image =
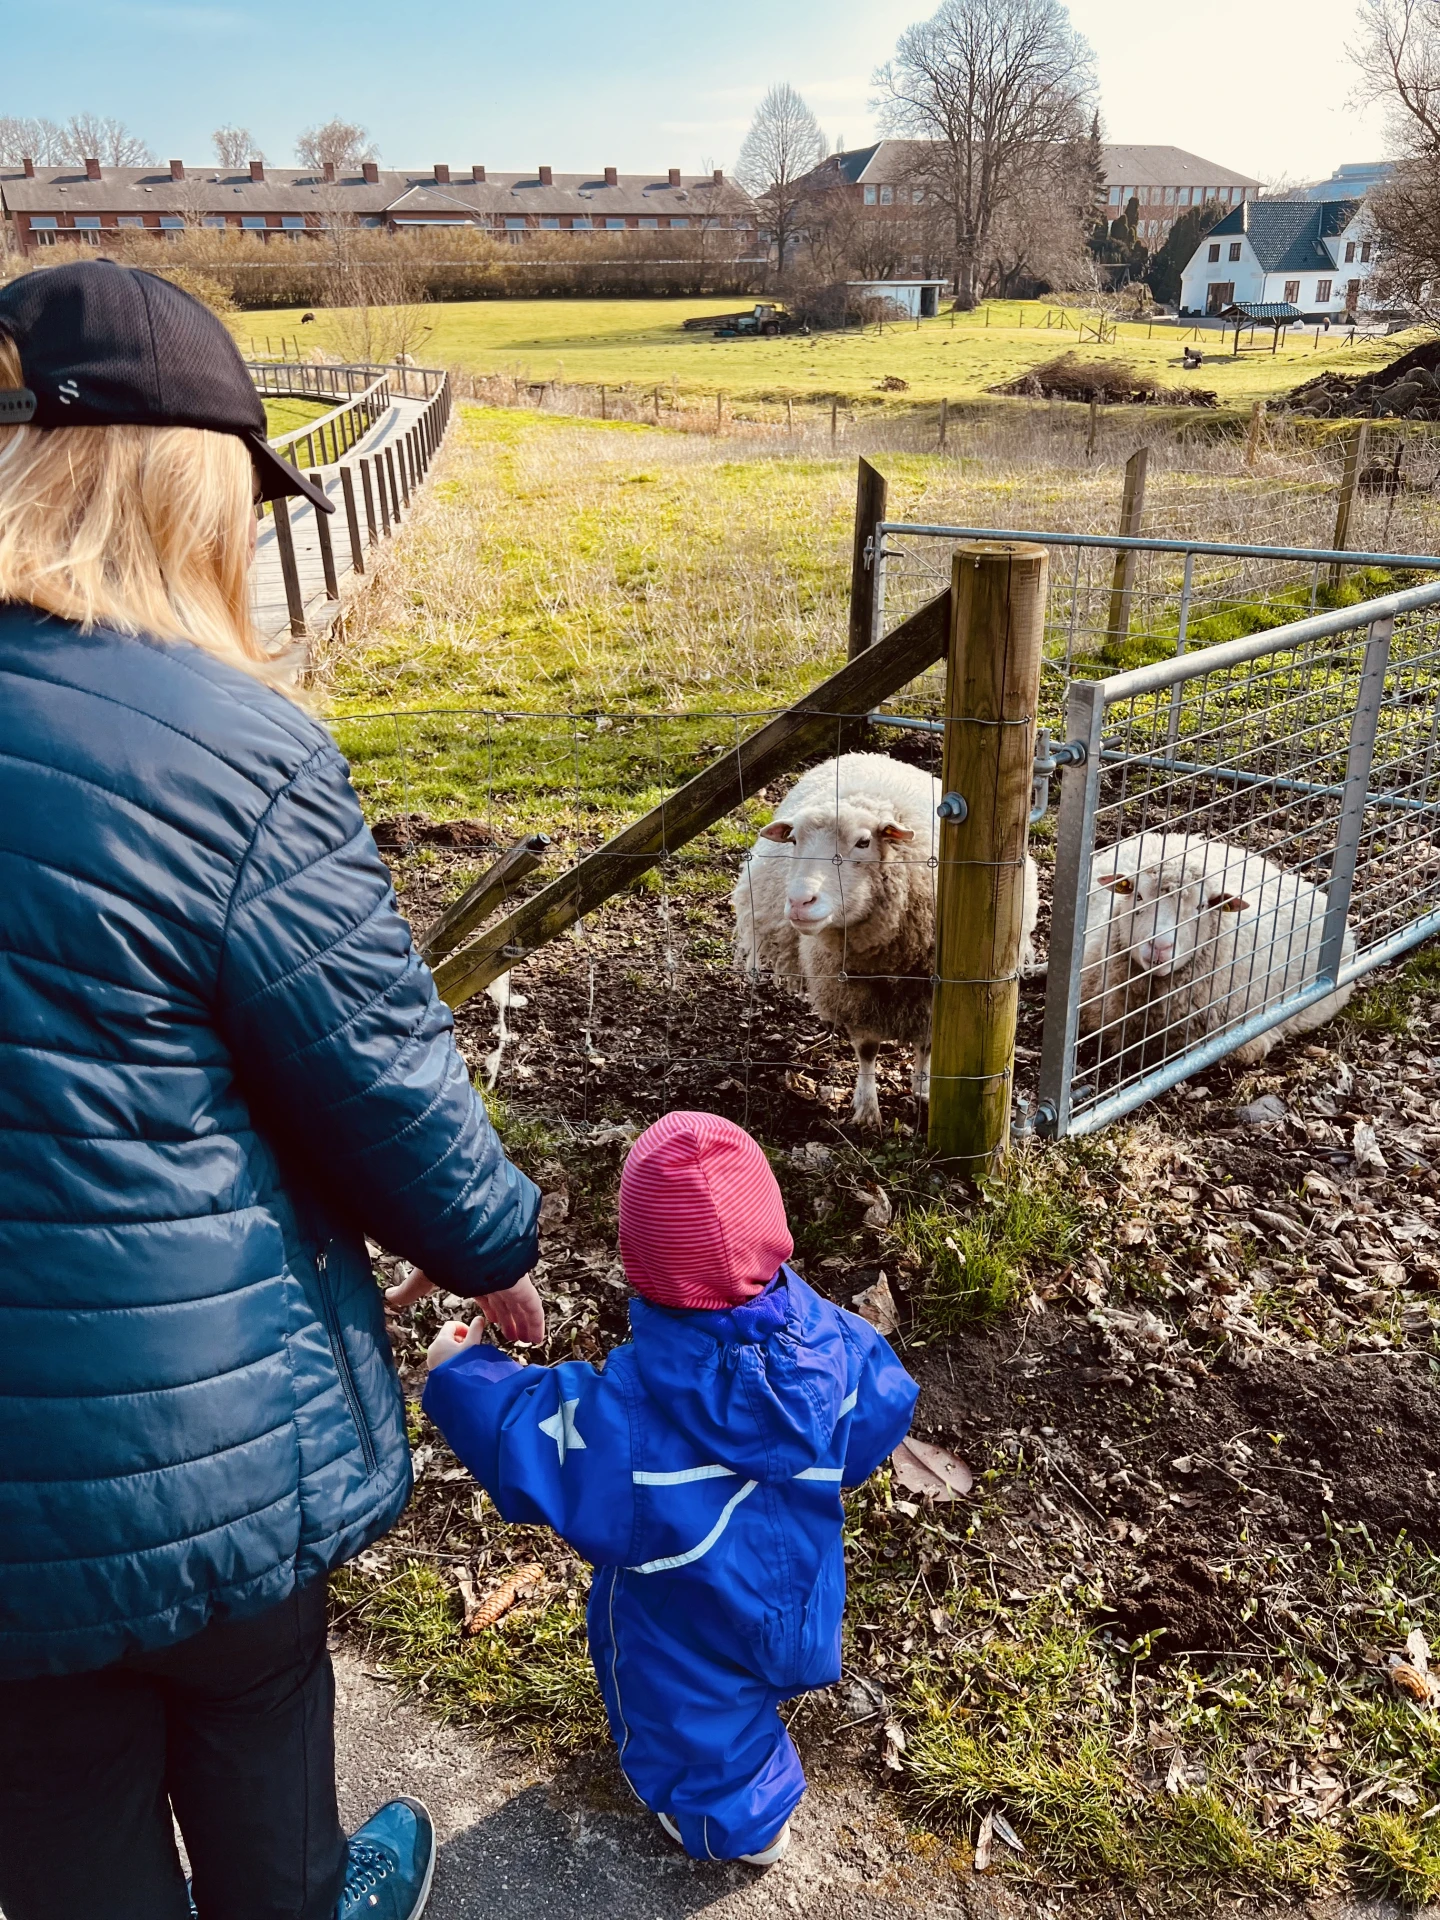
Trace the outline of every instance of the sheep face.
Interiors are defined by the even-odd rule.
[[[1106,958],[1126,965],[1130,974],[1174,975],[1188,965],[1200,947],[1217,935],[1216,913],[1239,912],[1248,903],[1226,888],[1223,872],[1207,872],[1205,853],[1196,848],[1132,868],[1098,872],[1094,885],[1109,894],[1109,911],[1105,926]],[[1103,854],[1096,863],[1104,867]]]
[[[843,800],[834,806],[782,815],[762,829],[757,853],[788,860],[784,917],[797,933],[807,935],[859,925],[870,916],[885,863],[905,855],[916,837],[914,830],[897,821],[892,812]]]

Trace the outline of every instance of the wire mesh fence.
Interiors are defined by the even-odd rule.
[[[1281,1038],[1319,1024],[1338,1010],[1359,975],[1440,928],[1440,765],[1436,761],[1440,681],[1440,585],[1430,585],[1106,679],[1071,684],[1067,731],[1086,748],[1084,768],[1066,772],[1057,856],[1038,1120],[1045,1132],[1090,1132],[1226,1054],[1249,1065]]]

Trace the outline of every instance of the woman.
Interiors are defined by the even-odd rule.
[[[246,612],[256,499],[317,492],[265,446],[263,410],[225,328],[169,283],[103,260],[33,272],[0,291],[0,1909],[15,1920],[330,1920],[414,1920],[428,1896],[435,1838],[419,1803],[394,1801],[347,1844],[335,1808],[332,1680],[325,1648],[324,1575],[391,1527],[411,1488],[404,1414],[364,1235],[419,1264],[403,1299],[435,1284],[479,1297],[504,1332],[538,1339],[544,1318],[532,1284],[537,1194],[501,1151],[452,1040],[452,1024],[412,946],[334,742],[277,684]],[[172,1808],[194,1871],[192,1910],[172,1836]]]

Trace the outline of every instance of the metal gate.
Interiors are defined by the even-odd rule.
[[[1079,762],[1064,771],[1036,1129],[1054,1137],[1095,1131],[1238,1048],[1257,1056],[1266,1035],[1286,1021],[1326,1018],[1337,990],[1440,930],[1440,584],[1430,584],[1066,689],[1066,736]]]

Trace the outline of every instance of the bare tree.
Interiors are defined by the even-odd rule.
[[[328,163],[337,169],[354,167],[377,158],[378,148],[369,140],[367,129],[360,125],[346,122],[337,117],[321,125],[303,130],[296,140],[296,159],[301,166],[321,171]]]
[[[1090,47],[1074,29],[1062,0],[945,0],[936,15],[902,33],[895,56],[875,77],[881,95],[876,104],[885,131],[925,143],[914,163],[926,190],[948,213],[952,231],[953,267],[960,304],[971,307],[977,296],[977,278],[999,210],[1044,189],[1056,145],[1080,152],[1094,107],[1095,85]]]
[[[211,137],[212,145],[218,165],[231,170],[242,166],[252,159],[264,161],[266,157],[248,129],[231,125],[216,128]]]
[[[795,236],[801,193],[798,183],[826,157],[826,142],[818,122],[805,101],[788,82],[772,86],[760,103],[741,148],[735,170],[738,181],[755,199],[775,241],[777,269],[783,276],[787,262],[787,251]]]
[[[45,118],[0,116],[0,163],[17,164],[27,157],[41,164],[54,165],[62,164],[65,157],[63,131],[56,122]]]
[[[78,164],[90,157],[110,167],[133,167],[153,164],[155,156],[147,144],[118,119],[86,113],[70,116],[60,132],[61,161]]]
[[[344,279],[335,279],[334,294],[348,303],[335,306],[330,315],[331,331],[344,360],[354,363],[385,364],[410,358],[434,325],[427,320],[423,262],[392,256],[353,264]]]
[[[1384,107],[1392,143],[1399,156],[1393,174],[1369,196],[1368,209],[1375,227],[1376,263],[1372,292],[1381,301],[1408,305],[1432,320],[1440,314],[1440,0],[1361,0],[1359,41],[1348,51],[1359,69],[1361,98]]]

